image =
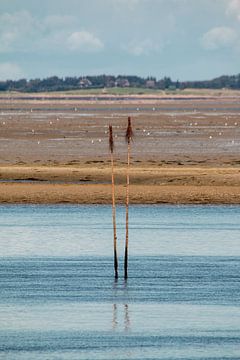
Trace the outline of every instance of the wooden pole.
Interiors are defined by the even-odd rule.
[[[124,278],[127,279],[128,277],[128,252],[129,234],[129,187],[130,183],[129,176],[130,158],[130,143],[128,143],[127,165],[127,173],[126,192],[126,231],[125,248],[124,267]]]
[[[113,126],[109,125],[109,145],[111,160],[111,169],[112,189],[112,212],[113,232],[113,237],[114,257],[114,265],[115,279],[118,279],[118,265],[117,246],[117,239],[116,220],[116,214],[115,195],[115,189],[114,170],[114,155],[113,157],[114,147],[113,136],[112,127]]]
[[[129,174],[130,166],[131,143],[133,135],[133,133],[131,125],[131,119],[132,118],[128,117],[128,126],[126,131],[127,151],[127,163],[126,184],[126,231],[125,246],[124,267],[124,275],[125,281],[128,277],[128,255],[129,235],[129,192],[130,178]]]

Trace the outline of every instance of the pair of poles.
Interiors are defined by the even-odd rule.
[[[131,119],[132,118],[128,117],[128,124],[126,132],[125,137],[127,144],[127,161],[126,184],[126,234],[125,243],[124,266],[124,278],[127,279],[128,277],[128,251],[129,229],[128,231],[129,223],[129,174],[130,162],[131,146],[131,142],[133,137],[133,133],[131,123]],[[116,215],[115,192],[114,169],[114,145],[113,136],[112,125],[109,125],[109,146],[111,157],[112,182],[112,208],[113,230],[113,235],[114,257],[114,265],[115,279],[118,279],[118,265],[117,246],[117,242],[116,219]]]

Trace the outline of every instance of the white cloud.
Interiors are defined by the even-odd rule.
[[[229,15],[231,15],[235,17],[240,21],[240,0],[227,0],[227,8],[226,13]]]
[[[0,52],[8,52],[13,50],[17,50],[23,47],[23,41],[25,45],[31,38],[37,30],[39,26],[38,22],[33,18],[29,12],[25,11],[21,11],[13,14],[5,13],[0,16]]]
[[[201,39],[201,43],[203,47],[204,48],[208,50],[216,50],[220,48],[230,47],[235,45],[237,40],[238,36],[235,30],[229,27],[223,27],[217,27],[213,28],[204,34]]]
[[[78,32],[74,32],[68,37],[67,42],[69,49],[75,51],[75,50],[79,51],[88,52],[93,52],[101,50],[105,47],[102,41],[97,37],[91,33],[87,31],[76,31]]]
[[[13,31],[17,31],[26,32],[33,28],[32,27],[36,25],[36,21],[28,11],[21,11],[10,14],[11,13],[4,13],[0,15],[0,29],[3,30],[7,28],[12,29]]]
[[[28,11],[23,11],[10,14],[7,13],[0,15],[0,52],[5,53],[17,51],[27,52],[28,51],[61,51],[71,50],[78,51],[89,52],[102,50],[104,46],[103,42],[96,36],[90,32],[86,31],[78,31],[77,19],[75,16],[61,15],[53,15],[40,19],[33,17]]]
[[[162,46],[162,45],[159,44],[152,41],[154,40],[148,39],[146,39],[142,41],[133,41],[126,45],[123,45],[122,48],[129,53],[136,56],[147,55],[148,55],[153,52],[157,52],[161,50]]]
[[[0,79],[1,81],[11,79],[18,79],[25,76],[22,70],[17,64],[8,62],[4,62],[6,63],[0,63]]]

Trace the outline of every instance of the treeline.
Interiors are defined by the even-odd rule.
[[[168,90],[173,90],[178,89],[182,90],[187,88],[204,89],[220,89],[224,88],[235,89],[240,89],[240,74],[236,75],[230,76],[222,76],[211,80],[201,81],[172,81],[170,77],[165,77],[159,80],[154,77],[149,77],[145,78],[137,76],[116,76],[104,75],[80,77],[70,77],[60,78],[56,76],[50,77],[43,79],[33,79],[27,80],[25,79],[0,81],[0,91],[38,92],[55,91],[62,91],[82,89],[101,89],[115,87],[126,88],[130,87],[145,88]]]

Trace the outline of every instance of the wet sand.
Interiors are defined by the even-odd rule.
[[[21,166],[1,167],[0,198],[0,203],[60,203],[105,204],[111,203],[111,176],[109,164],[101,168],[90,166],[68,167],[25,167]],[[168,167],[162,168],[145,166],[135,167],[131,169],[130,177],[131,181],[130,194],[131,203],[138,204],[156,204],[160,203],[185,204],[240,204],[240,169],[231,167],[226,168],[200,167]],[[125,200],[125,167],[118,166],[115,174],[116,184],[116,202],[123,204]]]
[[[108,146],[108,124],[112,123],[115,136],[116,180],[117,201],[123,204],[125,195],[125,177],[126,147],[124,137],[127,115],[132,117],[135,138],[132,146],[131,195],[131,203],[223,203],[236,204],[240,203],[240,96],[235,92],[229,95],[194,96],[158,96],[154,95],[110,97],[103,96],[91,97],[49,94],[26,95],[13,94],[0,96],[0,202],[13,203],[111,203],[111,179]]]

